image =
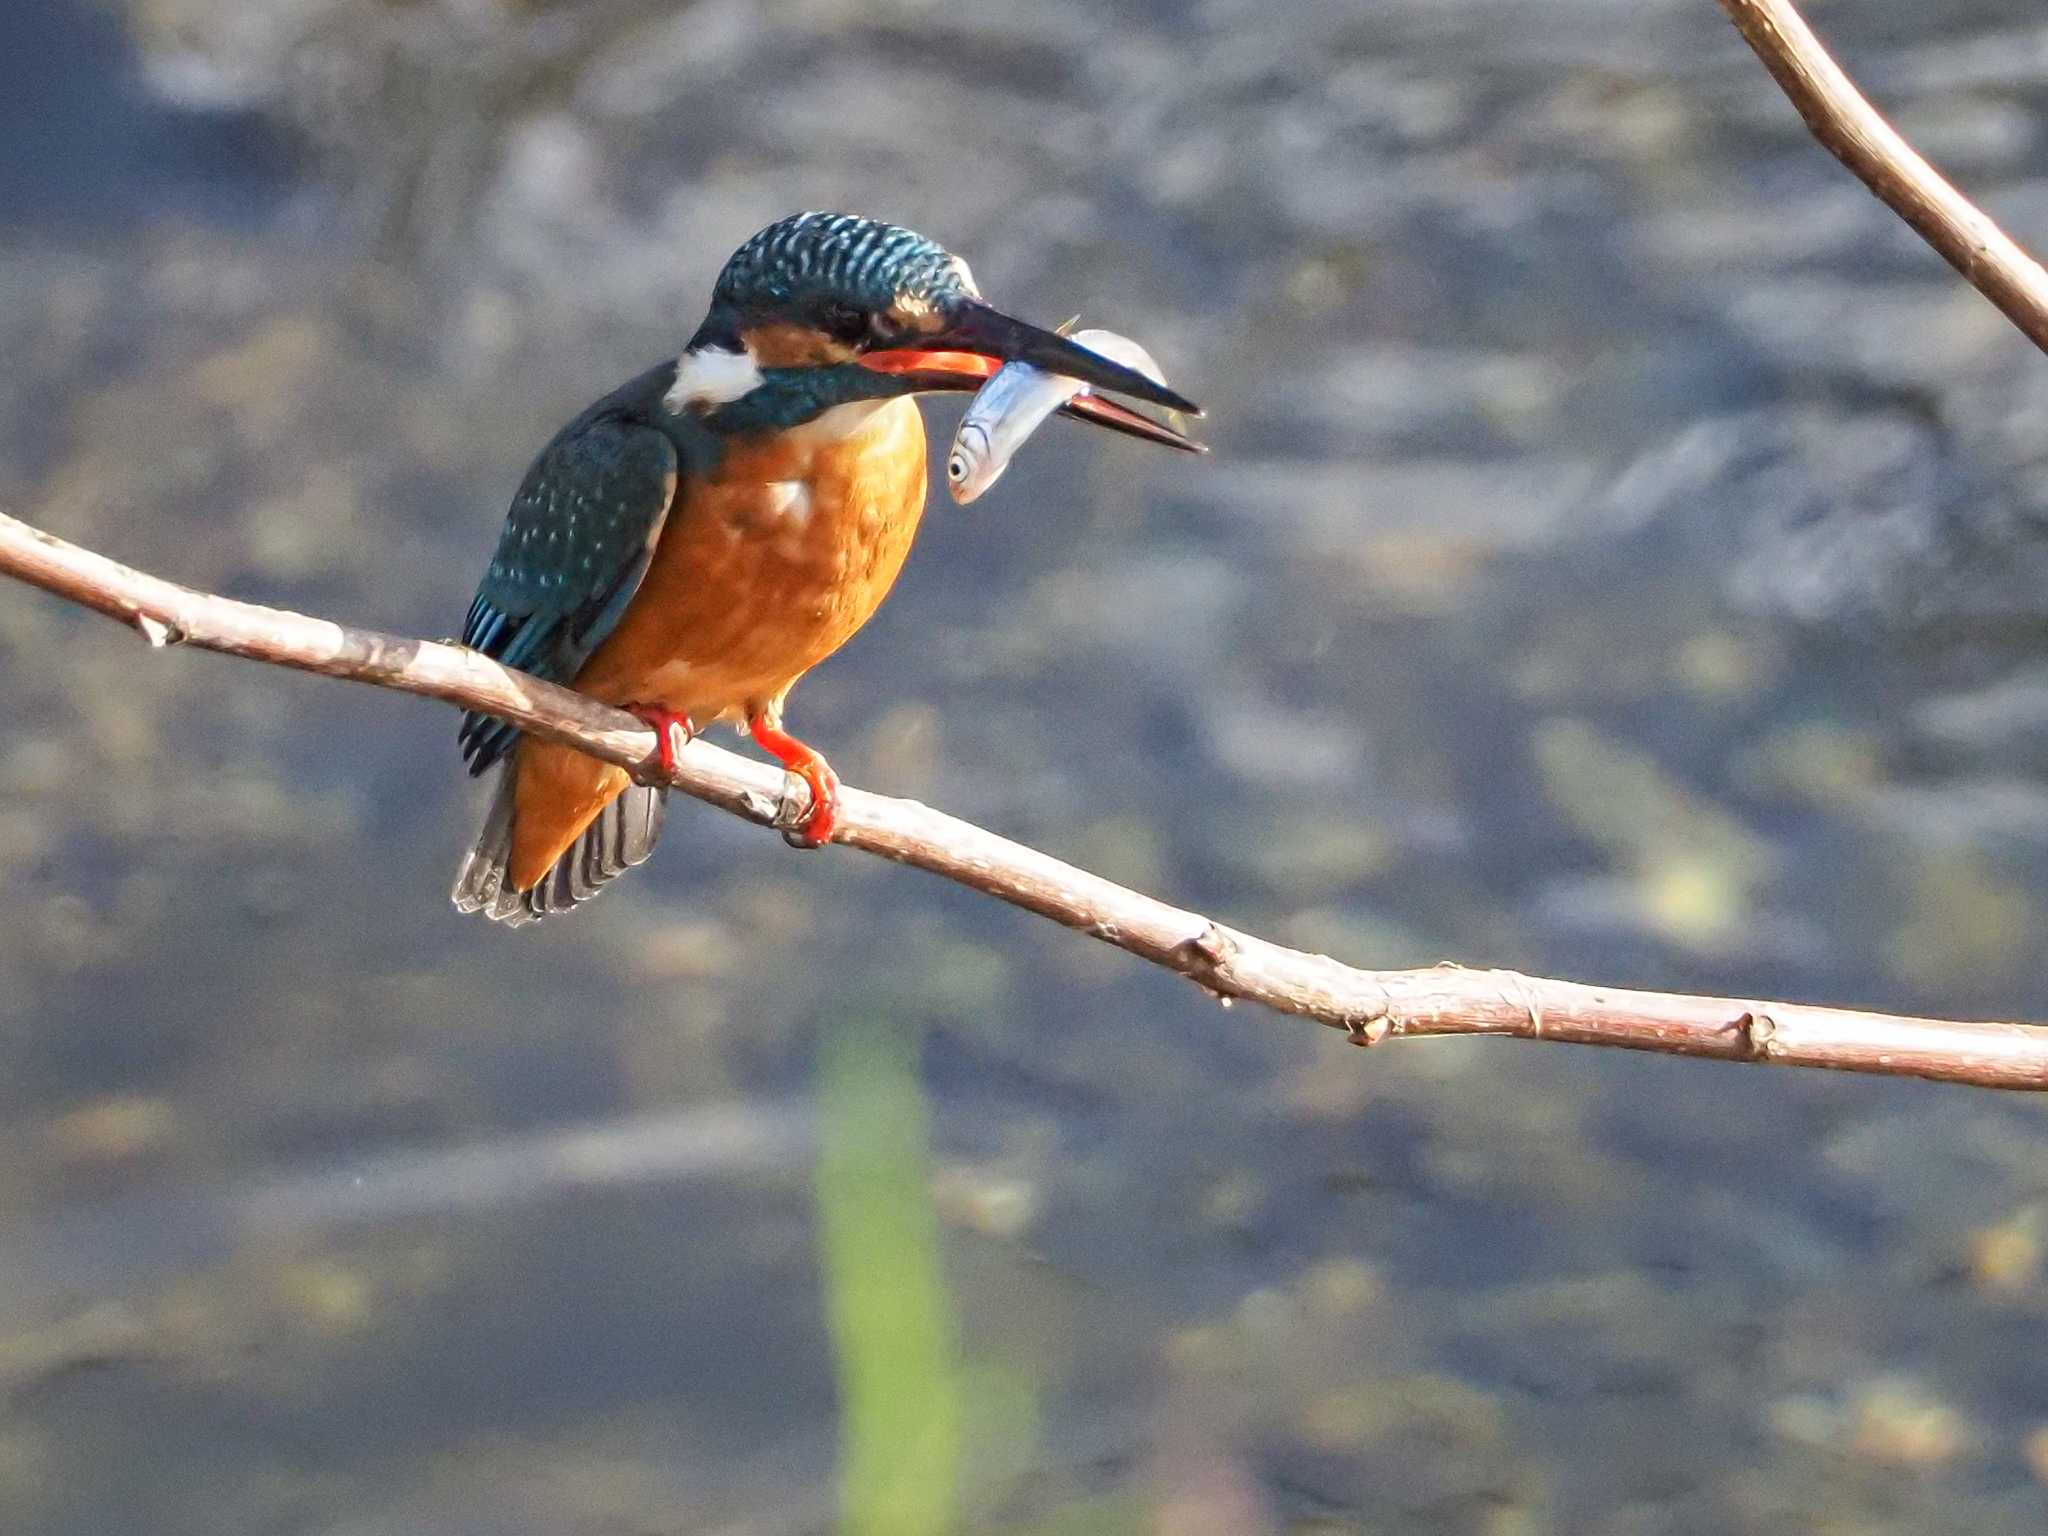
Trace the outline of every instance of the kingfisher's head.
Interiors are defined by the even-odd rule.
[[[1022,361],[1144,402],[1198,415],[1200,411],[1175,391],[1055,334],[1005,315],[983,302],[966,262],[911,230],[848,214],[808,212],[784,218],[757,233],[732,255],[717,279],[709,312],[680,359],[665,403],[674,411],[698,411],[715,423],[740,428],[798,425],[842,404],[925,391],[973,391],[1006,362]],[[1179,432],[1091,393],[1076,398],[1071,412],[1122,432],[1189,447]]]

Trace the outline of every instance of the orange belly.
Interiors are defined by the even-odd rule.
[[[685,477],[643,583],[614,630],[574,679],[578,690],[615,704],[654,704],[691,717],[699,727],[764,714],[778,720],[783,699],[800,675],[842,646],[881,605],[910,551],[926,497],[925,441],[920,412],[911,399],[883,402],[845,435],[834,434],[832,418],[758,444],[734,445],[713,477]],[[510,875],[518,890],[531,889],[629,781],[624,771],[559,746],[528,740],[519,747]]]

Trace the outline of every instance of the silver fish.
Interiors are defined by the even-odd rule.
[[[964,505],[976,500],[1002,475],[1014,454],[1048,416],[1077,396],[1092,393],[1089,387],[1074,379],[1049,373],[1024,362],[1007,363],[978,390],[954,434],[946,466],[949,492],[956,503]],[[1140,344],[1107,329],[1087,329],[1072,333],[1071,340],[1113,361],[1136,369],[1160,384],[1166,383],[1157,363]]]

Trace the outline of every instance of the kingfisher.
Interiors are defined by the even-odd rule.
[[[562,427],[526,472],[467,616],[462,643],[504,663],[634,712],[655,730],[665,773],[699,729],[732,723],[808,787],[808,809],[787,835],[802,847],[828,843],[838,821],[837,778],[823,754],[783,729],[784,704],[796,680],[843,645],[882,604],[908,555],[927,497],[926,440],[916,394],[977,389],[1005,363],[1022,362],[1090,385],[1063,413],[1152,442],[1197,449],[1179,428],[1096,394],[1100,389],[1191,416],[1201,411],[1173,389],[983,302],[966,261],[911,230],[853,215],[810,211],[781,219],[744,242],[720,271],[705,318],[680,353],[619,386]],[[464,715],[458,741],[473,776],[498,769],[494,798],[451,892],[457,908],[517,927],[575,907],[649,855],[662,826],[666,787],[637,784],[627,771],[476,712]]]

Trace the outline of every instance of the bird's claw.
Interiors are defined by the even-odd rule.
[[[657,705],[626,705],[627,711],[639,718],[655,732],[657,739],[659,767],[664,779],[672,779],[678,769],[682,750],[698,732],[689,715],[680,714]]]
[[[792,768],[785,775],[784,786],[772,823],[790,847],[803,850],[815,849],[831,841],[837,827],[838,811],[836,792],[838,785],[836,774],[820,760],[824,782],[816,783],[801,769]]]
[[[786,844],[793,848],[808,849],[819,845],[808,838],[812,804],[808,786],[797,773],[787,772],[771,825],[777,830]]]
[[[761,716],[749,722],[754,741],[783,764],[786,771],[784,789],[773,823],[791,847],[813,850],[832,840],[838,824],[840,779],[821,753],[785,733]],[[795,794],[791,779],[799,780],[809,792],[804,798]]]

